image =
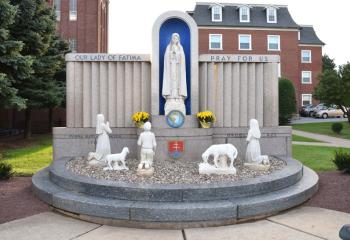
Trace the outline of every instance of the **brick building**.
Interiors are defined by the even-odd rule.
[[[197,3],[194,10],[187,13],[194,18],[198,26],[199,32],[199,54],[268,54],[279,55],[281,59],[279,67],[279,72],[280,76],[288,78],[294,82],[296,93],[297,106],[301,106],[310,103],[317,103],[312,97],[313,88],[318,84],[317,76],[322,70],[322,47],[324,44],[317,36],[312,26],[307,26],[299,25],[294,21],[285,5],[267,5],[255,4],[253,5],[209,3]]]
[[[69,41],[71,48],[73,52],[88,53],[108,53],[108,14],[109,0],[47,0],[49,4],[53,6],[55,10],[57,21],[57,32],[65,39]]]
[[[54,9],[57,19],[57,33],[63,38],[69,41],[71,50],[74,52],[89,53],[108,53],[108,12],[109,0],[46,0]],[[34,110],[32,114],[32,129],[34,133],[48,132],[50,127],[49,122],[50,114],[52,114],[53,122],[54,126],[65,126],[66,118],[66,114],[65,109],[57,108],[52,111],[46,110]],[[18,129],[22,130],[24,127],[24,111],[18,111],[15,109],[0,109],[0,136],[1,134],[1,129]]]

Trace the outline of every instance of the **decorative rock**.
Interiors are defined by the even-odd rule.
[[[141,133],[138,140],[137,145],[141,146],[141,150],[140,157],[141,155],[141,160],[138,166],[138,173],[140,170],[140,174],[144,174],[145,171],[141,171],[144,170],[148,170],[146,174],[148,176],[153,175],[154,169],[152,168],[154,155],[155,155],[156,146],[157,146],[155,137],[154,133],[151,132],[151,123],[147,121],[144,125],[144,132]],[[152,171],[149,169],[153,169]]]
[[[231,174],[235,175],[236,174],[236,170],[234,166],[233,165],[234,161],[237,157],[238,153],[236,148],[231,144],[219,144],[217,145],[213,145],[208,148],[202,155],[203,163],[199,163],[199,174],[208,174],[206,175],[215,174]],[[210,156],[213,156],[213,159],[214,165],[209,164],[208,161]],[[230,165],[229,167],[227,163],[228,157],[230,160]]]
[[[255,171],[265,171],[269,170],[270,166],[271,166],[270,164],[266,165],[262,164],[248,163],[244,163],[244,166]]]
[[[178,33],[173,33],[171,40],[166,49],[164,56],[164,66],[163,81],[162,96],[166,99],[165,108],[165,115],[167,115],[173,110],[177,110],[181,112],[186,116],[186,110],[184,100],[187,96],[186,70],[185,56],[183,48],[180,42],[180,37]]]
[[[90,165],[106,165],[105,157],[111,153],[110,143],[108,134],[109,134],[113,133],[109,126],[108,120],[105,124],[105,119],[103,114],[99,114],[97,115],[96,126],[96,134],[98,135],[97,140],[96,148],[95,152],[90,152],[88,155],[88,160]]]
[[[138,168],[136,173],[137,173],[138,176],[151,177],[154,173],[154,169],[152,166],[151,168],[145,169],[140,169]]]

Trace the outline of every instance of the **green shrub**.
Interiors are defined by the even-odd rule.
[[[12,166],[10,164],[3,162],[0,161],[0,180],[6,180],[11,178],[14,174],[14,172]]]
[[[295,89],[293,83],[293,82],[285,78],[280,78],[279,83],[279,124],[281,125],[285,125],[289,123],[291,118],[292,118],[292,114],[296,112],[296,108]]]
[[[340,132],[341,132],[343,128],[343,124],[341,123],[335,122],[337,123],[333,123],[331,127],[332,127],[332,131],[335,133],[340,134]]]
[[[334,164],[336,165],[338,170],[343,171],[347,173],[350,173],[350,153],[348,153],[341,151],[336,151],[335,154],[335,158],[333,160]]]

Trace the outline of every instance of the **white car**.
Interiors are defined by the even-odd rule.
[[[344,113],[340,108],[332,107],[327,107],[325,106],[316,112],[315,117],[318,118],[322,118],[327,119],[329,117],[342,117],[346,118],[347,117]]]

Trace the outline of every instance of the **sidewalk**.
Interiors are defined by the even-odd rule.
[[[337,147],[350,148],[350,140],[339,138],[329,136],[318,134],[312,133],[296,130],[292,130],[292,134],[305,137],[314,139],[322,141],[323,142],[297,142],[293,141],[293,144],[306,145],[318,146],[322,146]]]
[[[164,230],[138,229],[115,227],[90,223],[74,219],[54,213],[48,212],[17,220],[0,225],[0,235],[2,240],[8,240],[13,239],[20,240],[25,239],[66,240],[70,239],[83,240],[107,240],[111,239],[130,240],[203,240],[207,239],[214,240],[218,239],[235,240],[257,240],[261,239],[306,240],[329,239],[339,239],[338,234],[341,227],[345,224],[350,223],[350,214],[340,212],[321,208],[309,207],[300,207],[287,212],[259,221],[228,226],[207,228],[202,228],[179,230]]]

